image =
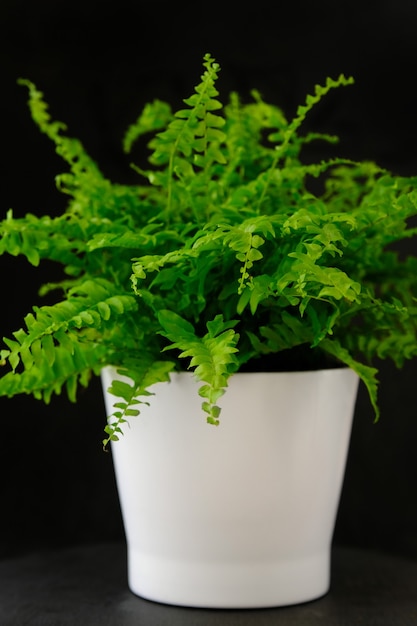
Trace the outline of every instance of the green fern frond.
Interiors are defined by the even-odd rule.
[[[115,410],[108,418],[108,422],[105,428],[107,436],[103,441],[103,447],[105,450],[111,441],[117,441],[123,433],[123,425],[127,423],[129,418],[139,415],[140,411],[136,406],[147,403],[142,399],[152,395],[150,388],[158,382],[168,382],[170,373],[174,368],[176,363],[169,361],[155,361],[151,355],[141,354],[141,359],[137,363],[129,365],[128,359],[124,366],[117,368],[117,373],[122,379],[118,378],[114,379],[107,391],[118,399],[113,406]]]
[[[56,356],[59,352],[59,346],[64,347],[71,354],[80,339],[80,333],[83,329],[94,330],[100,330],[114,316],[124,315],[137,309],[137,301],[131,294],[119,294],[115,293],[112,285],[104,280],[96,279],[86,281],[71,289],[65,301],[59,302],[52,306],[34,307],[32,312],[25,317],[26,330],[22,329],[13,333],[14,339],[4,339],[10,353],[3,352],[3,358],[7,358],[14,372],[21,360],[26,370],[33,368],[38,368],[46,361],[49,367],[53,366]]]
[[[37,350],[36,361],[32,366],[20,373],[10,371],[0,378],[0,395],[12,397],[18,394],[31,394],[37,399],[43,400],[46,404],[50,402],[52,394],[60,394],[65,387],[69,398],[74,403],[76,399],[76,390],[79,385],[86,387],[90,380],[92,374],[98,374],[104,364],[105,348],[99,345],[79,343],[72,341],[70,351],[64,344],[54,347],[54,358],[51,364],[49,351]]]
[[[207,416],[207,422],[214,425],[219,425],[220,407],[216,404],[219,398],[223,395],[231,374],[237,367],[236,353],[239,336],[233,329],[237,322],[236,320],[224,321],[222,315],[218,315],[211,321],[207,322],[207,333],[201,338],[196,335],[194,328],[190,323],[172,311],[159,311],[158,319],[162,327],[160,334],[168,339],[170,343],[164,350],[176,349],[180,351],[179,358],[190,358],[189,367],[193,369],[197,379],[205,383],[199,390],[199,395],[204,398],[202,407]]]
[[[298,137],[297,132],[311,110],[315,106],[333,89],[343,86],[351,85],[354,82],[352,77],[347,78],[341,74],[338,79],[334,80],[328,77],[325,86],[316,85],[314,93],[307,96],[305,104],[298,107],[296,115],[283,131],[278,135],[282,142],[276,148],[275,156],[269,169],[266,173],[264,186],[258,202],[258,210],[259,212],[268,192],[273,173],[279,162],[286,157],[292,141],[294,141],[296,146],[296,151],[295,156],[298,156],[299,151],[303,141]]]
[[[306,99],[305,104],[299,106],[296,115],[291,122],[285,132],[283,144],[287,144],[294,135],[298,129],[305,120],[308,114],[331,90],[336,89],[342,86],[348,86],[354,84],[354,80],[353,77],[346,77],[342,74],[335,80],[328,76],[325,85],[315,85],[314,94],[309,94]]]
[[[123,139],[123,149],[125,153],[129,153],[131,150],[133,145],[142,135],[159,130],[165,127],[172,118],[172,111],[170,105],[160,100],[155,100],[151,103],[146,104],[141,114],[137,119],[136,122],[129,126]]]
[[[37,217],[28,213],[24,218],[14,218],[12,210],[8,210],[6,218],[0,224],[0,255],[6,253],[14,256],[23,255],[34,266],[38,266],[41,259],[45,258],[68,263],[76,262],[77,255],[85,246],[80,236],[82,232],[79,223],[72,222],[66,217],[52,218],[48,216]]]
[[[103,178],[96,164],[86,153],[80,141],[66,136],[62,132],[67,130],[67,126],[63,123],[58,121],[53,121],[48,111],[48,106],[44,99],[43,93],[37,89],[35,85],[30,81],[25,79],[19,79],[18,84],[24,86],[28,89],[29,96],[28,105],[33,119],[41,131],[51,139],[55,144],[57,153],[70,165],[72,171],[77,177],[86,172],[90,176]]]
[[[356,360],[348,350],[346,349],[337,341],[324,340],[320,345],[323,350],[336,358],[357,373],[360,378],[364,383],[367,389],[371,403],[375,413],[375,421],[379,420],[380,412],[378,405],[378,390],[377,369],[364,364]]]
[[[284,309],[279,323],[271,324],[267,326],[262,326],[255,332],[249,331],[246,333],[249,338],[251,343],[257,354],[268,354],[280,352],[303,344],[312,345],[314,334],[309,326],[290,314]]]
[[[167,192],[166,216],[169,220],[173,212],[174,194],[174,181],[186,183],[193,179],[196,173],[195,168],[207,171],[213,163],[224,163],[225,159],[220,147],[225,138],[225,134],[221,130],[224,124],[223,117],[213,112],[222,108],[222,104],[217,100],[218,92],[215,86],[219,70],[219,66],[208,53],[204,58],[205,71],[202,76],[200,84],[195,87],[195,93],[183,101],[189,108],[176,111],[174,118],[163,132],[159,133],[149,144],[153,151],[149,160],[153,164],[159,166],[167,165],[167,169],[162,178],[154,173],[150,177],[151,183],[156,184],[163,182]],[[175,188],[177,194],[181,191],[181,184]],[[205,185],[199,183],[203,190]]]
[[[225,140],[225,135],[221,130],[225,123],[223,117],[212,112],[222,108],[223,104],[216,98],[219,94],[215,86],[220,68],[210,55],[205,55],[204,60],[205,71],[201,78],[201,83],[195,87],[195,93],[183,101],[190,108],[178,110],[175,114],[175,119],[170,122],[166,130],[158,134],[150,145],[154,150],[150,160],[156,164],[168,164],[171,172],[175,167],[174,158],[179,154],[188,159],[192,154],[195,163],[204,166],[205,162],[201,155],[207,155],[208,147],[218,145]],[[219,153],[220,162],[224,162],[224,157]]]

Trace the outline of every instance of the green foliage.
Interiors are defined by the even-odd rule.
[[[139,415],[140,410],[136,406],[147,402],[140,398],[152,395],[148,388],[156,383],[161,382],[165,382],[169,380],[169,373],[173,370],[174,363],[167,361],[155,361],[152,354],[142,354],[141,360],[130,361],[126,358],[123,365],[117,372],[124,377],[124,380],[114,379],[108,391],[119,399],[114,405],[115,410],[104,430],[108,437],[103,440],[103,447],[106,448],[110,441],[118,441],[119,437],[123,432],[123,425],[127,422],[129,417],[135,416]]]
[[[366,384],[377,415],[377,359],[391,358],[398,366],[417,355],[417,258],[399,255],[395,244],[416,234],[411,222],[417,211],[417,177],[398,177],[370,162],[358,163],[339,158],[304,165],[302,158],[303,146],[317,140],[333,143],[338,139],[318,133],[302,134],[301,128],[311,109],[331,90],[353,83],[343,76],[317,87],[289,122],[280,108],[267,103],[256,90],[247,104],[234,92],[223,107],[216,85],[220,67],[209,55],[204,56],[201,80],[178,112],[172,112],[168,104],[157,100],[147,105],[124,137],[123,148],[127,154],[138,139],[147,136],[150,153],[146,170],[132,165],[138,174],[138,185],[121,185],[107,180],[79,142],[66,135],[66,125],[52,120],[42,95],[30,81],[20,81],[28,88],[30,113],[42,132],[49,136],[68,169],[56,179],[59,190],[68,195],[68,206],[63,215],[15,218],[10,210],[0,224],[0,254],[23,255],[36,267],[46,258],[62,265],[63,281],[42,286],[41,293],[55,298],[55,304],[35,306],[1,352],[1,362],[10,369],[0,380],[0,394],[30,393],[46,401],[65,388],[74,401],[77,388],[110,363],[126,378],[112,384],[111,391],[116,397],[115,410],[106,428],[105,444],[118,438],[128,418],[137,415],[155,383],[167,380],[173,370],[191,369],[202,384],[199,392],[208,423],[219,424],[221,398],[232,374],[264,357],[301,346],[354,369]]]
[[[207,322],[207,333],[201,338],[196,335],[193,325],[172,311],[168,310],[161,310],[157,316],[162,328],[161,334],[171,342],[165,349],[180,349],[179,358],[190,358],[189,367],[194,369],[196,378],[206,383],[199,390],[199,395],[205,399],[201,408],[207,413],[207,422],[215,425],[219,424],[220,407],[216,405],[217,400],[223,395],[230,374],[237,369],[238,363],[234,356],[237,351],[236,347],[239,337],[232,329],[237,324],[237,320],[224,321],[222,315],[218,315],[211,321]]]

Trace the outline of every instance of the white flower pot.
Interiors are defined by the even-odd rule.
[[[359,377],[353,371],[343,368],[310,372],[276,373],[240,373],[232,377],[226,393],[221,399],[221,424],[217,427],[206,424],[196,382],[190,373],[174,374],[170,383],[155,385],[150,407],[143,405],[140,416],[132,418],[120,440],[111,445],[128,548],[128,578],[130,590],[144,598],[169,604],[219,608],[255,608],[293,604],[317,598],[329,590],[331,543],[345,466]],[[112,368],[105,368],[102,374],[103,388],[107,389],[115,372]],[[115,398],[106,393],[106,407],[110,415]]]

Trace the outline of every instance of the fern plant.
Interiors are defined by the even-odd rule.
[[[274,367],[301,351],[320,368],[324,354],[332,366],[342,364],[354,369],[365,383],[378,416],[376,359],[390,358],[399,366],[417,354],[417,257],[402,258],[394,244],[417,234],[409,219],[417,214],[417,177],[399,177],[370,162],[353,162],[340,157],[308,165],[302,162],[303,146],[317,140],[334,143],[337,138],[317,133],[302,134],[303,123],[312,108],[332,89],[350,85],[354,81],[343,76],[316,87],[289,122],[279,107],[266,103],[256,91],[246,103],[234,92],[223,105],[216,87],[220,67],[208,53],[204,58],[202,78],[182,110],[173,112],[168,104],[157,100],[148,104],[127,131],[122,145],[127,154],[142,136],[148,139],[149,155],[147,170],[132,164],[138,175],[137,185],[121,185],[106,179],[78,141],[68,136],[65,125],[52,120],[43,96],[29,80],[20,81],[28,89],[30,113],[41,131],[51,139],[68,168],[55,182],[68,199],[66,211],[57,217],[27,215],[16,219],[9,210],[0,225],[0,253],[23,255],[35,267],[45,258],[63,265],[65,280],[41,287],[41,294],[55,294],[56,304],[34,307],[11,338],[5,338],[0,360],[7,370],[0,380],[0,395],[28,393],[49,403],[52,394],[65,389],[73,402],[79,385],[85,385],[109,363],[132,382],[115,381],[110,389],[116,397],[114,418],[106,427],[105,444],[118,438],[125,421],[138,414],[154,383],[168,380],[171,372],[190,368],[202,385],[199,391],[208,423],[219,424],[221,399],[232,374],[268,359]],[[312,192],[311,180],[320,178],[320,192]]]

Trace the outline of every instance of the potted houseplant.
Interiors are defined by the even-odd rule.
[[[64,125],[51,119],[41,93],[26,79],[32,116],[42,132],[48,135],[70,168],[56,179],[58,188],[70,198],[63,215],[15,218],[10,210],[0,225],[0,253],[25,256],[35,267],[44,258],[61,264],[66,274],[60,282],[43,284],[40,294],[57,295],[55,304],[35,306],[1,352],[1,362],[9,368],[0,380],[0,395],[28,393],[46,402],[64,389],[74,402],[78,385],[87,386],[92,375],[102,375],[109,416],[103,447],[112,442],[120,491],[126,479],[137,500],[121,493],[129,550],[130,587],[137,593],[164,602],[209,606],[262,606],[293,603],[319,596],[328,589],[330,542],[342,477],[358,379],[363,380],[378,418],[376,359],[390,358],[399,366],[417,354],[417,257],[402,258],[393,245],[416,234],[409,221],[417,212],[417,178],[395,176],[370,162],[355,162],[339,158],[304,165],[302,147],[314,140],[334,142],[336,138],[314,133],[303,135],[300,129],[310,110],[333,88],[349,85],[353,80],[342,76],[317,87],[289,122],[278,107],[265,103],[256,91],[248,104],[232,93],[225,107],[219,102],[216,81],[220,67],[206,54],[202,78],[182,110],[173,113],[168,104],[157,100],[147,105],[124,137],[124,150],[129,153],[136,141],[145,137],[151,151],[146,169],[133,164],[138,176],[138,185],[117,184],[106,179],[78,141],[67,136]],[[278,523],[283,544],[271,546],[263,538]],[[294,408],[304,399],[315,414],[296,417]],[[128,463],[129,452],[141,462],[138,479]],[[128,516],[133,511],[140,517],[139,540]],[[324,521],[316,515],[330,493],[330,505]],[[295,503],[294,484],[304,493],[304,504]],[[151,549],[140,539],[156,530]],[[180,402],[180,417],[175,416],[171,392]],[[233,391],[242,402],[237,410],[230,405]],[[161,592],[152,586],[161,579],[166,587]],[[282,566],[273,561],[274,549],[282,558]],[[261,485],[253,479],[261,466]],[[168,494],[159,493],[168,478]],[[154,519],[146,518],[147,509],[153,509]],[[246,498],[244,513],[236,507]],[[297,448],[291,458],[290,439]],[[235,499],[231,485],[241,492]],[[180,495],[189,502],[179,506]],[[289,536],[297,526],[296,540]]]

